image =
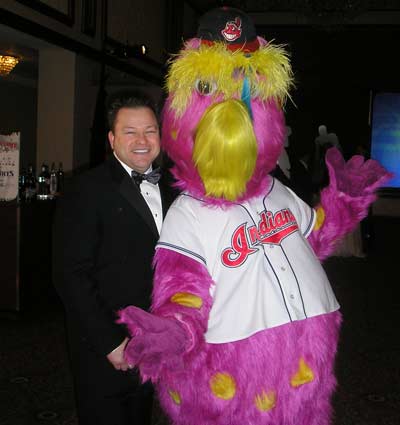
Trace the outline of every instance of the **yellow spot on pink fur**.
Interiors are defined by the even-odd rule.
[[[322,207],[318,207],[316,211],[316,221],[314,226],[314,230],[319,230],[322,226],[325,220],[325,213],[323,208]]]
[[[226,373],[217,373],[211,377],[210,382],[210,387],[212,392],[215,396],[224,400],[228,400],[232,399],[235,395],[236,391],[236,384],[234,378],[230,375]]]
[[[180,405],[181,403],[181,398],[178,392],[172,390],[168,390],[168,392],[170,396],[174,402],[175,404]]]
[[[170,131],[172,132],[170,133],[173,140],[176,140],[177,138],[177,130],[174,129]]]
[[[174,294],[171,298],[171,302],[187,307],[193,308],[197,308],[198,309],[202,307],[203,302],[201,298],[195,295],[189,293],[185,293],[181,292],[183,293],[178,293]]]
[[[266,412],[274,408],[276,404],[276,395],[275,391],[270,391],[266,393],[264,390],[258,395],[256,395],[254,402],[258,410],[262,412]]]
[[[307,365],[303,358],[300,358],[299,362],[299,366],[298,370],[295,375],[291,378],[291,386],[295,388],[305,384],[313,381],[314,379],[314,374],[310,367]]]

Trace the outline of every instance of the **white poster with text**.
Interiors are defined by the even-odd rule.
[[[16,133],[13,133],[9,135],[0,135],[0,201],[11,201],[16,199],[18,195],[19,177],[19,167],[20,145],[20,132]]]

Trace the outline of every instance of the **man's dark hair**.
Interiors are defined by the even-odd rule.
[[[125,108],[130,108],[134,109],[139,108],[148,108],[152,110],[158,121],[158,113],[156,105],[153,101],[148,95],[141,91],[137,90],[131,90],[127,91],[123,91],[117,92],[111,95],[107,101],[107,117],[109,129],[114,132],[115,127],[115,123],[117,115],[120,109]]]

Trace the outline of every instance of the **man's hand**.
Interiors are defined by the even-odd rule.
[[[132,367],[125,361],[124,356],[124,351],[127,344],[129,340],[128,338],[125,338],[122,343],[106,356],[108,360],[113,366],[116,370],[126,371]]]

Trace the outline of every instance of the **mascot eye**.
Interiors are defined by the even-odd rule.
[[[208,96],[209,95],[213,94],[216,90],[216,83],[214,82],[207,81],[201,80],[197,80],[195,84],[196,89],[200,94]]]

